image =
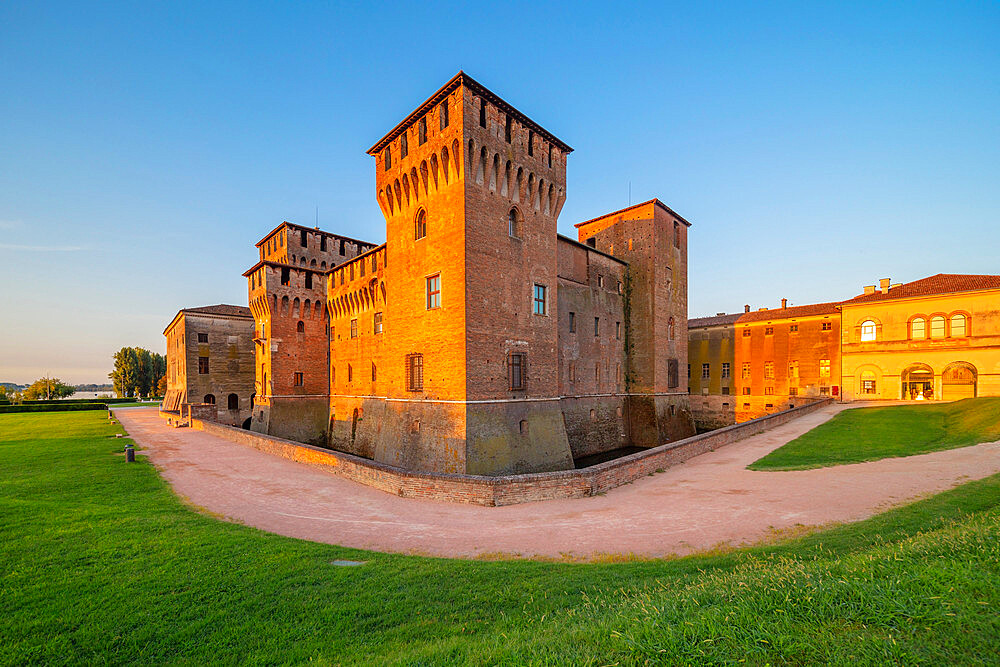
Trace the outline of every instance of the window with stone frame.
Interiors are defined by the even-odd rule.
[[[510,391],[520,390],[524,390],[526,386],[526,356],[524,353],[517,352],[508,354],[508,387]]]
[[[373,319],[373,328],[374,334],[381,334],[383,331],[383,312],[375,312]]]
[[[429,310],[439,308],[441,304],[441,279],[440,274],[436,274],[426,278],[426,309]]]
[[[406,355],[405,362],[405,367],[406,385],[408,391],[423,391],[423,355],[418,353]]]
[[[199,356],[198,361],[198,374],[209,374],[209,357],[205,356]]]

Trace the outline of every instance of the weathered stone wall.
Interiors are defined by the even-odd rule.
[[[739,397],[730,395],[691,395],[689,398],[692,416],[696,427],[699,432],[725,427],[736,423],[735,411]]]
[[[824,399],[786,411],[681,440],[583,469],[507,476],[484,476],[416,472],[346,454],[199,420],[192,421],[193,427],[223,438],[292,460],[317,466],[351,480],[400,496],[491,506],[506,505],[561,498],[575,498],[591,496],[655,473],[696,456],[739,441],[825,407],[832,401]]]

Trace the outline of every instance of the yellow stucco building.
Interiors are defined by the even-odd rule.
[[[939,274],[906,284],[893,284],[886,278],[877,286],[866,286],[863,294],[841,303],[841,381],[843,400],[954,400],[968,397],[1000,395],[1000,275]]]

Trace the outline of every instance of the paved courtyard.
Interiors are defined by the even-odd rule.
[[[474,557],[490,554],[581,558],[610,553],[654,557],[686,554],[719,546],[753,543],[772,537],[775,530],[861,520],[892,506],[1000,472],[1000,442],[909,457],[805,471],[759,472],[745,470],[745,466],[844,409],[836,405],[593,498],[557,500],[494,508],[397,497],[336,476],[321,469],[289,461],[196,430],[169,428],[153,408],[115,409],[121,423],[178,494],[192,504],[244,524],[291,537],[372,550],[452,557]]]

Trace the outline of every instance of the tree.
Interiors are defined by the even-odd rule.
[[[166,357],[157,353],[151,353],[153,373],[152,386],[156,395],[161,396],[165,396],[166,386],[166,377],[167,362]]]
[[[24,398],[28,400],[49,399],[57,399],[67,397],[75,393],[74,387],[64,384],[59,378],[53,378],[43,377],[31,384],[24,392]]]
[[[165,375],[160,377],[160,378],[157,384],[157,389],[156,394],[161,397],[165,396],[167,388],[167,379]]]
[[[139,359],[135,348],[129,347],[123,347],[114,354],[114,370],[109,375],[114,387],[115,392],[118,397],[132,397],[137,395],[139,375]]]

